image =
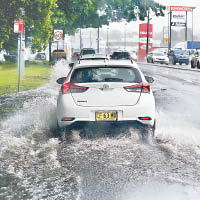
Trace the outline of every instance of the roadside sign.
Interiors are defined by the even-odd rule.
[[[186,27],[186,23],[182,22],[171,22],[171,26],[185,27]]]
[[[183,11],[192,12],[193,11],[193,7],[183,6],[166,6],[166,10],[169,11]]]
[[[14,23],[14,32],[17,33],[22,33],[23,31],[23,20],[15,20]]]
[[[175,22],[184,22],[185,24],[186,20],[186,16],[185,12],[175,12],[177,13],[172,13],[172,20],[170,21]]]
[[[54,36],[53,34],[54,41],[59,41],[63,40],[63,30],[54,30]]]
[[[147,23],[144,23],[139,25],[139,49],[138,53],[139,53],[138,59],[141,61],[143,61],[145,57],[146,53],[147,37]],[[153,25],[151,24],[149,24],[149,51],[152,51],[153,33]]]

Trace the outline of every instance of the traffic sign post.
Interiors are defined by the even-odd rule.
[[[24,58],[25,42],[25,35],[23,29],[24,31],[23,26],[23,20],[15,20],[14,23],[14,32],[19,34],[18,37],[18,93],[20,90],[20,77],[24,75]]]

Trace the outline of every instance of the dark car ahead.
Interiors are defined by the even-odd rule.
[[[124,50],[125,51],[115,51],[111,54],[110,58],[111,56],[111,59],[119,60],[120,59],[125,59],[126,60],[127,59],[132,60],[132,58],[129,52]]]
[[[180,65],[184,63],[187,65],[189,64],[189,53],[187,51],[179,49],[174,49],[176,50],[170,50],[168,54],[170,62],[174,65],[176,65],[176,63],[179,63]]]
[[[83,48],[82,50],[81,48],[80,56],[91,54],[95,54],[96,53],[94,49],[92,48]]]

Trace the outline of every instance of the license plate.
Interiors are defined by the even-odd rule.
[[[100,111],[98,112],[96,112],[96,120],[99,121],[116,121],[118,118],[118,113],[115,111],[105,111],[107,112],[101,111],[103,112]]]

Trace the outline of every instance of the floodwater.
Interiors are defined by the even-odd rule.
[[[51,78],[49,83],[36,90],[21,93],[18,95],[0,96],[1,113],[0,122],[0,199],[11,199],[15,200],[30,199],[39,200],[43,199],[54,200],[157,200],[200,200],[200,135],[199,130],[195,124],[185,122],[181,115],[176,115],[176,119],[171,117],[171,110],[164,111],[168,107],[162,105],[166,103],[166,98],[171,98],[163,91],[158,89],[155,93],[157,101],[157,126],[156,137],[147,143],[143,142],[134,130],[129,130],[128,136],[123,133],[112,137],[106,136],[98,137],[90,139],[79,137],[78,132],[74,132],[70,141],[66,141],[62,138],[56,137],[56,125],[55,121],[56,103],[59,87],[55,82],[57,78],[64,76],[68,73],[68,67],[63,61],[59,61],[52,69]]]

